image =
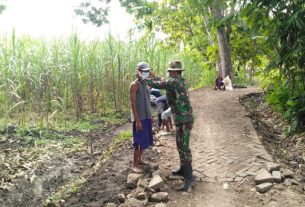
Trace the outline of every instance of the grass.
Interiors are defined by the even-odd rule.
[[[122,131],[124,132],[119,133],[115,139],[115,143],[118,144],[127,140],[131,139],[132,135],[132,131],[130,130],[125,130],[127,131]]]
[[[54,137],[54,132],[60,132],[61,134],[73,131],[74,132],[79,132],[86,133],[91,130],[98,129],[106,130],[112,126],[117,126],[127,122],[130,112],[128,108],[119,112],[111,111],[101,114],[93,113],[95,114],[88,114],[81,119],[77,119],[72,116],[65,120],[63,117],[63,115],[55,120],[49,123],[49,128],[44,127],[44,128],[36,125],[32,125],[28,124],[24,126],[20,126],[15,122],[14,124],[14,119],[10,119],[9,124],[5,118],[0,118],[0,133],[7,134],[8,130],[13,132],[9,132],[9,134],[16,133],[18,137],[28,136],[28,135],[36,137],[48,137],[48,133]]]
[[[110,111],[119,112],[129,107],[129,85],[135,78],[135,68],[137,63],[146,60],[157,74],[164,76],[169,61],[173,59],[181,59],[186,69],[185,76],[192,86],[198,85],[202,80],[202,64],[194,60],[191,54],[163,46],[162,42],[157,42],[152,46],[149,37],[127,43],[117,40],[110,36],[104,41],[96,40],[85,42],[80,40],[76,33],[65,39],[55,39],[48,41],[41,39],[35,39],[25,36],[19,37],[13,33],[11,37],[4,36],[0,37],[0,74],[0,112],[6,123],[26,127],[52,128],[56,122],[67,121],[74,119],[83,119],[92,114],[104,114]],[[89,125],[84,122],[77,129],[90,129]],[[69,130],[72,126],[64,126]]]
[[[196,85],[195,85],[190,89],[193,90],[199,89],[205,87],[209,87],[214,86],[214,84],[215,78],[217,74],[216,70],[204,69],[202,73],[203,74],[202,77],[201,81]]]
[[[9,138],[13,140],[20,140],[22,145],[30,147],[34,145],[41,146],[48,142],[52,141],[63,142],[67,141],[66,145],[81,142],[84,138],[81,136],[85,136],[92,130],[98,130],[105,131],[112,128],[114,126],[122,125],[128,121],[129,110],[126,110],[119,113],[114,112],[114,111],[102,114],[90,114],[85,117],[81,119],[63,120],[58,119],[52,123],[52,128],[41,128],[38,126],[19,126],[16,124],[12,124],[14,120],[13,119],[8,124],[4,118],[0,119],[0,128],[1,140],[6,140]]]
[[[128,130],[124,131],[119,134],[113,139],[108,148],[104,151],[102,155],[103,159],[104,160],[108,160],[112,155],[121,143],[122,143],[128,140],[131,140],[132,136],[132,132],[131,130]]]

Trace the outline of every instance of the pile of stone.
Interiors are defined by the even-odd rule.
[[[160,175],[160,170],[155,170],[152,174],[152,176],[149,176],[150,173],[146,174],[138,174],[132,173],[128,175],[127,180],[127,188],[131,190],[131,193],[126,196],[123,194],[119,194],[116,199],[122,203],[118,206],[113,203],[108,203],[105,207],[147,207],[145,206],[154,207],[166,207],[166,203],[169,198],[168,190],[169,192],[169,187],[165,185],[164,181]]]
[[[278,164],[273,162],[266,162],[265,164],[265,168],[260,169],[256,174],[255,181],[256,186],[256,190],[261,193],[264,193],[268,191],[276,184],[282,183],[286,186],[294,185],[298,185],[298,183],[294,178],[294,173],[288,170],[281,170],[281,165]]]

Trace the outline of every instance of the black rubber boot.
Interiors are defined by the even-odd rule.
[[[184,176],[183,171],[183,165],[180,165],[180,168],[178,170],[174,171],[172,171],[172,175],[175,176]]]
[[[180,191],[188,191],[190,188],[195,179],[194,175],[193,177],[193,172],[191,163],[184,165],[183,169],[184,183],[181,187],[176,190]]]

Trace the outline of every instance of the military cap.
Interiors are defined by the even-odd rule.
[[[150,70],[149,65],[149,64],[145,62],[141,62],[137,64],[137,70],[144,71],[149,71]]]
[[[183,69],[181,61],[177,60],[178,61],[174,61],[170,62],[169,67],[167,70],[170,71],[184,71],[184,69]]]

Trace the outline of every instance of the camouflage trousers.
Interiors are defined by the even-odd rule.
[[[190,134],[193,126],[193,122],[190,122],[186,123],[176,124],[176,139],[177,149],[179,154],[180,160],[180,164],[183,165],[187,164],[192,162],[192,156],[191,151],[189,147],[190,139]]]

